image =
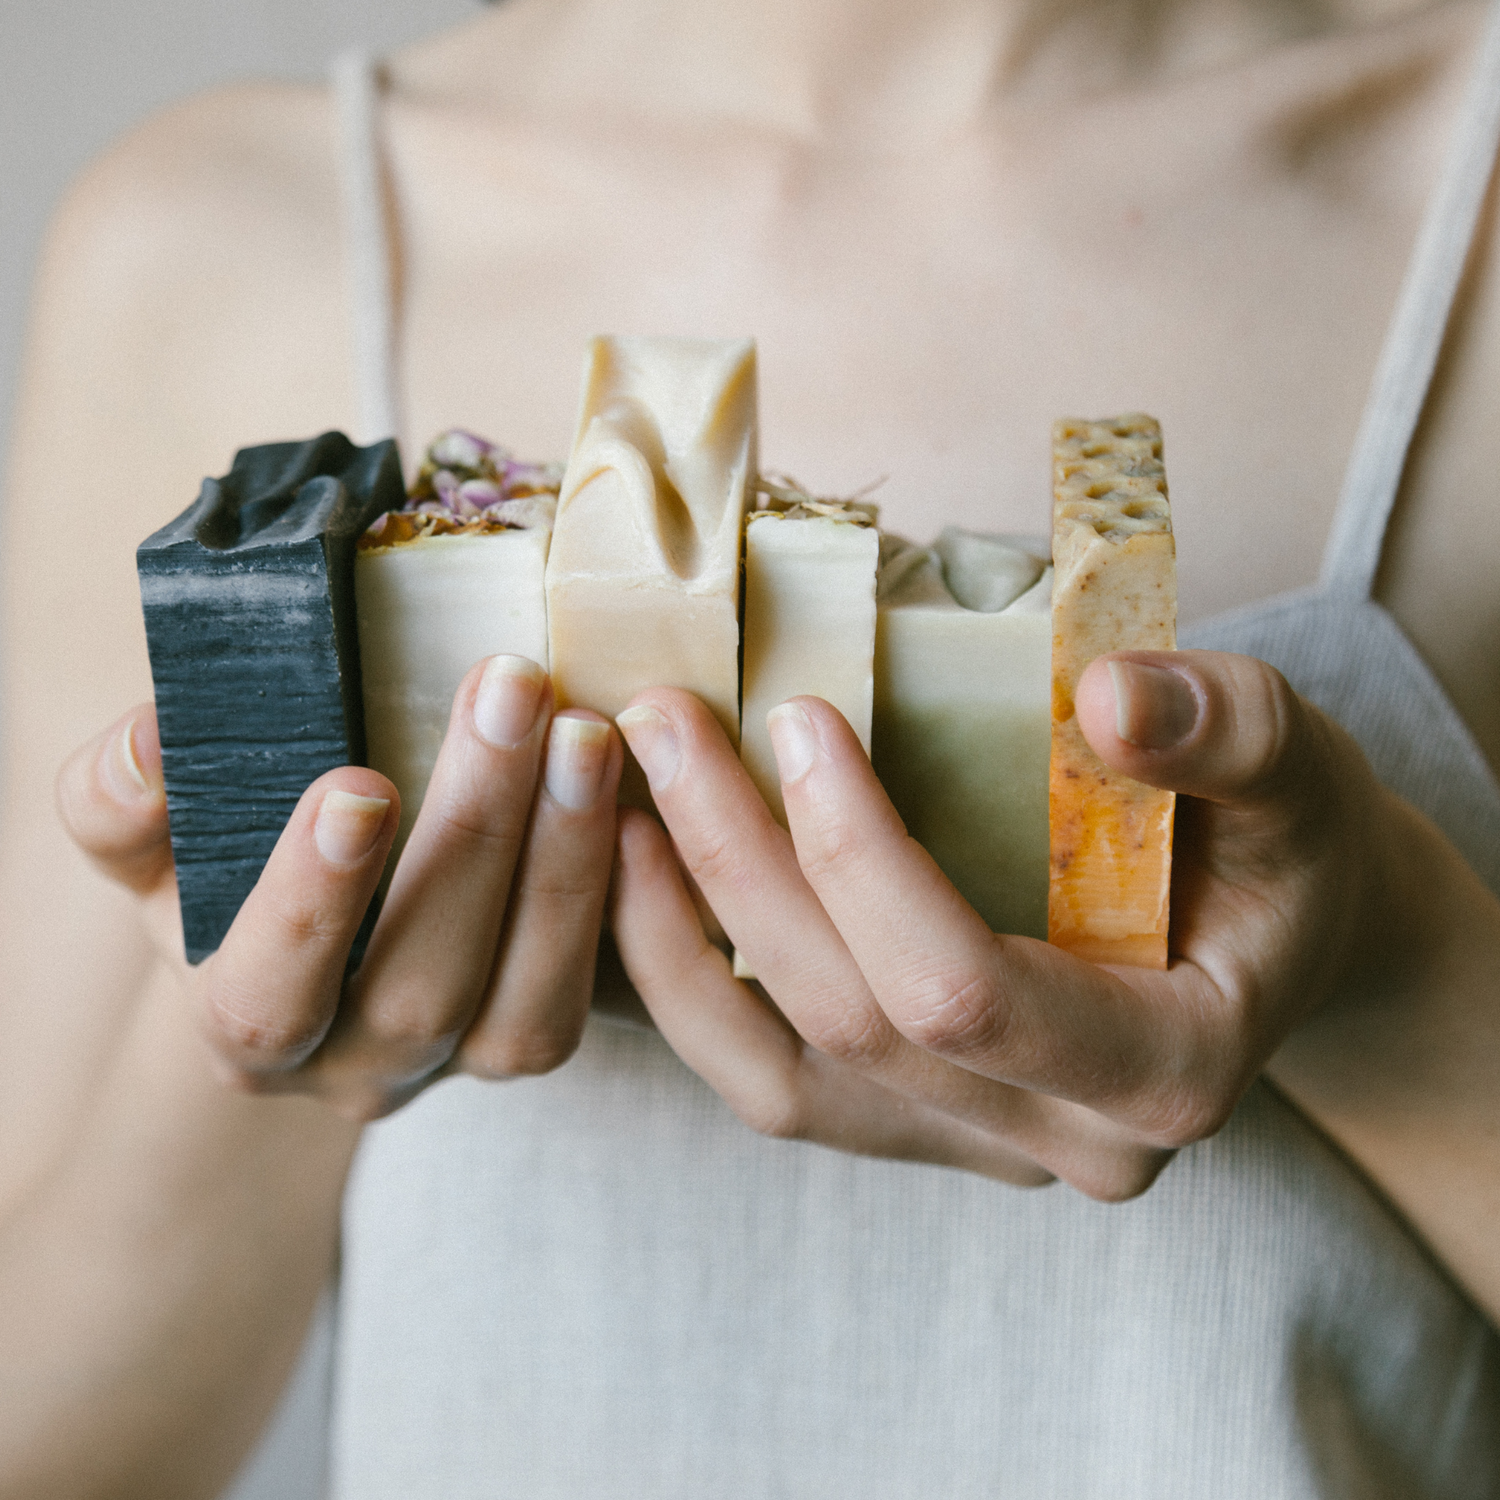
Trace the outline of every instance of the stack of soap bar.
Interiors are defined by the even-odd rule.
[[[760,492],[764,508],[752,513],[746,524],[741,759],[778,821],[786,825],[780,781],[766,723],[768,711],[795,695],[824,698],[842,713],[869,754],[871,726],[879,538],[874,507],[865,503],[819,500],[787,486],[763,483]]]
[[[1051,863],[1048,933],[1051,942],[1093,962],[1166,968],[1174,796],[1112,772],[1092,753],[1077,723],[1073,695],[1086,665],[1111,650],[1174,650],[1176,607],[1175,560],[1159,425],[1147,416],[1136,414],[1099,422],[1064,420],[1054,426],[1053,728],[1050,775]]]
[[[155,691],[173,852],[176,863],[187,957],[195,963],[217,949],[305,788],[328,769],[365,758],[352,579],[356,539],[378,513],[401,505],[405,490],[394,442],[360,450],[337,432],[313,440],[242,449],[226,477],[206,480],[196,504],[138,548],[138,569]]]
[[[466,672],[481,659],[500,652],[527,657],[546,669],[549,665],[544,580],[560,468],[515,462],[503,449],[465,432],[453,430],[433,443],[404,510],[381,516],[360,539],[354,568],[369,764],[393,780],[401,796],[401,820],[390,870],[416,819],[445,733],[455,693]]]
[[[756,467],[756,372],[754,342],[619,337],[593,339],[587,354],[577,434],[562,483],[546,581],[551,667],[558,704],[588,707],[613,718],[641,689],[658,684],[686,688],[702,698],[737,744],[739,725],[739,546],[749,487]],[[632,762],[622,785],[622,800],[649,805],[644,780]]]
[[[873,756],[875,769],[907,828],[994,931],[1044,938],[1047,929],[1050,576],[1043,543],[947,530],[932,547],[919,547],[890,535],[882,539],[875,661]]]

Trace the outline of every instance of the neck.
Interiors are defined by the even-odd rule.
[[[731,5],[694,0],[509,0],[450,38],[475,76],[475,60],[492,53],[481,87],[553,107],[710,119],[747,120],[799,135],[880,146],[921,143],[961,129],[1008,101],[1050,106],[1084,94],[1157,81],[1236,61],[1293,38],[1380,18],[1424,0],[919,0],[736,0]],[[516,54],[529,58],[524,78],[507,73],[503,62]]]

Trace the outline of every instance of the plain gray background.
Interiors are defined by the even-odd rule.
[[[0,0],[0,216],[0,462],[8,443],[31,275],[47,219],[72,176],[113,138],[167,102],[221,83],[255,77],[316,78],[336,52],[355,43],[380,51],[475,15],[479,0],[61,0]]]

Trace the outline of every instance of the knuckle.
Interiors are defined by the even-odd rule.
[[[523,839],[530,811],[529,803],[518,799],[499,799],[487,802],[479,797],[449,795],[441,799],[433,814],[439,841],[444,845],[482,856],[509,855]]]
[[[381,1052],[435,1066],[452,1054],[460,1035],[452,1020],[453,1010],[462,1008],[423,994],[402,993],[383,997],[382,1002],[369,1008],[364,1018],[364,1028]]]
[[[580,1028],[534,1025],[472,1041],[464,1047],[461,1060],[464,1070],[479,1077],[496,1080],[546,1075],[564,1065],[576,1051],[580,1038]]]
[[[806,1102],[794,1079],[780,1074],[774,1082],[735,1102],[733,1108],[739,1119],[758,1135],[771,1139],[792,1141],[809,1139],[810,1124]]]
[[[842,1000],[811,1009],[807,1015],[799,1019],[799,1032],[809,1044],[825,1055],[862,1070],[875,1069],[888,1058],[899,1039],[899,1035],[877,1008],[852,1006]]]
[[[812,828],[799,830],[799,836],[795,842],[799,865],[809,883],[816,888],[823,880],[835,874],[850,858],[858,843],[857,835],[845,819],[830,811],[825,811]]]
[[[718,829],[695,838],[687,859],[689,870],[700,885],[738,889],[747,884],[751,878],[746,866],[743,848],[730,829]]]
[[[1139,1148],[1110,1155],[1108,1159],[1091,1164],[1079,1172],[1068,1174],[1067,1180],[1078,1190],[1097,1202],[1112,1204],[1125,1203],[1142,1196],[1155,1182],[1174,1154],[1168,1150]]]
[[[919,982],[902,1005],[898,1024],[903,1033],[923,1048],[944,1055],[969,1056],[1003,1049],[1010,1026],[1010,1013],[997,980],[991,975],[953,974],[940,970]]]
[[[322,1036],[323,1028],[307,1016],[275,1013],[247,997],[220,993],[210,997],[209,1006],[214,1042],[229,1064],[231,1073],[249,1075],[264,1069],[280,1070],[298,1065],[316,1048]]]
[[[347,942],[347,914],[336,906],[299,899],[289,893],[259,887],[258,891],[257,914],[271,926],[281,945],[295,951]]]
[[[1208,1139],[1219,1132],[1230,1119],[1236,1100],[1233,1095],[1217,1086],[1201,1082],[1192,1082],[1181,1086],[1153,1112],[1154,1116],[1148,1127],[1149,1138],[1160,1146],[1176,1149]]]

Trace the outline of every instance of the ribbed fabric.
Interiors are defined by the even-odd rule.
[[[1027,1500],[1369,1500],[1500,1496],[1500,1340],[1350,1165],[1267,1086],[1254,1086],[1222,1134],[1182,1153],[1143,1200],[1104,1208],[1062,1188],[1027,1194],[953,1172],[859,1159],[750,1135],[656,1036],[595,1018],[576,1059],[554,1076],[503,1086],[445,1082],[367,1133],[348,1195],[335,1376],[332,1491],[338,1500],[583,1500],[1023,1497]],[[1493,158],[1500,85],[1500,0],[1496,3],[1447,170],[1423,226],[1349,468],[1320,588],[1275,598],[1185,631],[1183,644],[1258,654],[1352,730],[1384,780],[1428,813],[1500,893],[1500,786],[1439,684],[1388,614],[1368,598],[1381,540]]]

